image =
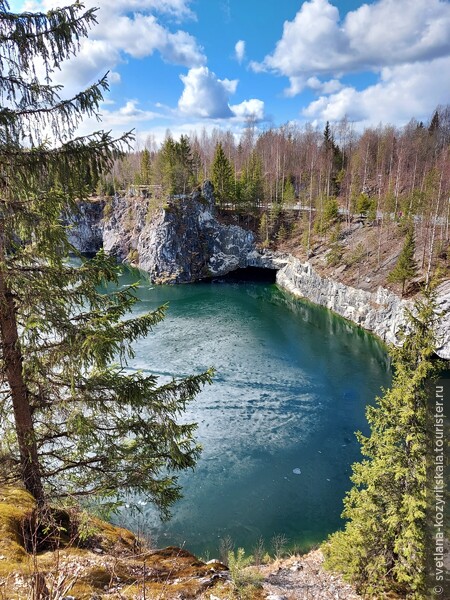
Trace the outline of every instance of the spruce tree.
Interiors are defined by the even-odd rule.
[[[263,199],[264,191],[264,186],[262,162],[258,153],[254,149],[246,163],[241,175],[240,182],[240,199],[242,204],[249,210],[260,205]]]
[[[219,142],[216,146],[213,160],[211,168],[211,179],[214,186],[215,196],[218,201],[222,203],[234,201],[234,179],[233,170],[229,160],[226,156],[221,143]]]
[[[149,185],[151,182],[151,158],[149,150],[146,148],[141,152],[140,163],[140,174],[139,178],[142,185]]]
[[[404,293],[406,282],[417,276],[417,265],[414,258],[415,250],[415,245],[413,229],[411,226],[407,231],[404,244],[395,266],[388,276],[387,281],[393,283],[402,283],[402,297]]]
[[[428,530],[432,483],[428,470],[433,456],[430,416],[432,408],[428,406],[429,386],[443,365],[433,358],[436,345],[434,334],[436,320],[440,317],[435,312],[435,292],[427,290],[409,314],[409,331],[401,348],[391,349],[394,371],[392,387],[366,411],[371,430],[369,438],[358,433],[365,459],[353,466],[353,487],[345,499],[343,517],[348,520],[344,531],[333,534],[324,548],[327,567],[342,571],[367,597],[380,598],[392,592],[404,597],[425,600],[430,597],[427,588],[427,557],[429,549],[429,534]]]
[[[155,376],[127,370],[127,360],[133,353],[130,343],[147,333],[164,317],[164,308],[133,318],[125,318],[136,301],[134,286],[118,290],[118,267],[102,254],[76,268],[66,261],[70,251],[65,224],[89,191],[84,183],[87,169],[100,173],[111,166],[130,136],[115,140],[102,131],[86,137],[72,137],[82,117],[97,114],[98,105],[107,86],[106,78],[69,100],[59,99],[60,88],[48,84],[52,69],[77,51],[79,38],[86,35],[90,25],[95,22],[95,10],[86,10],[78,3],[45,13],[11,14],[8,3],[0,0],[0,123],[0,390],[0,482],[20,481],[42,506],[48,498],[94,495],[114,503],[122,495],[135,492],[156,503],[164,513],[180,493],[173,471],[194,466],[200,448],[193,438],[194,425],[177,423],[186,404],[210,378],[210,372],[159,385]],[[43,83],[36,76],[34,60],[42,62],[46,73]]]
[[[179,193],[186,194],[193,185],[194,181],[193,160],[192,152],[188,136],[181,135],[179,141],[176,146],[178,163],[177,189],[179,189]]]

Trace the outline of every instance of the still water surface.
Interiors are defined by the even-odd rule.
[[[360,430],[367,433],[364,408],[391,380],[385,348],[376,339],[322,308],[294,299],[274,285],[266,283],[217,283],[154,287],[141,278],[137,312],[147,311],[169,302],[168,317],[151,334],[135,345],[137,353],[131,367],[160,375],[163,379],[197,373],[213,365],[217,372],[213,386],[208,386],[189,407],[186,419],[198,422],[198,438],[204,449],[196,470],[180,475],[185,497],[174,506],[172,520],[162,525],[151,507],[145,506],[140,516],[122,515],[121,522],[128,526],[144,530],[156,546],[184,544],[189,550],[204,556],[217,556],[220,539],[230,536],[235,544],[250,550],[260,536],[269,545],[273,535],[284,534],[292,545],[304,550],[322,541],[328,534],[341,526],[342,499],[349,486],[350,465],[361,457],[354,432]],[[121,283],[130,283],[136,275],[128,272]]]

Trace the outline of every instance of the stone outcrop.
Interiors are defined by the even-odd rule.
[[[404,309],[409,303],[401,299],[396,295],[381,287],[374,293],[351,287],[332,279],[320,276],[309,263],[303,263],[291,256],[286,266],[277,273],[277,283],[282,287],[298,297],[303,297],[314,303],[325,307],[345,318],[376,334],[387,343],[399,344],[398,333],[401,327],[405,325]]]
[[[381,286],[374,293],[346,285],[333,278],[321,276],[308,262],[304,263],[290,255],[257,248],[253,233],[235,225],[224,225],[215,217],[213,187],[207,180],[201,189],[191,195],[171,199],[162,207],[152,207],[152,198],[131,198],[115,197],[104,203],[94,203],[92,207],[83,206],[72,231],[72,242],[85,252],[94,252],[103,246],[106,252],[116,257],[118,261],[130,263],[147,272],[154,283],[186,283],[224,275],[240,268],[255,267],[277,270],[277,282],[281,287],[295,295],[327,308],[377,335],[387,343],[399,344],[398,334],[405,321],[404,308],[411,304]],[[438,326],[439,356],[450,360],[450,282],[445,282],[438,290],[438,305],[442,315]]]
[[[105,202],[100,200],[93,202],[84,202],[79,205],[77,214],[73,215],[68,219],[70,227],[69,230],[69,242],[82,253],[93,254],[97,252],[103,247],[103,226],[102,221]]]
[[[254,250],[254,239],[252,233],[234,225],[223,226],[214,217],[209,206],[202,203],[201,198],[182,198],[172,203],[159,214],[150,227],[145,228],[138,240],[139,266],[150,274],[152,280],[158,283],[182,283],[225,274],[238,268],[247,267],[247,256]]]
[[[447,360],[450,360],[450,281],[447,280],[438,287],[437,292],[437,310],[440,315],[439,324],[437,330],[438,347],[437,352],[438,356]]]
[[[277,284],[296,296],[304,298],[316,304],[326,307],[341,316],[374,333],[384,341],[398,346],[400,342],[399,332],[406,324],[405,307],[412,308],[412,302],[400,298],[385,288],[380,287],[373,293],[346,285],[334,279],[323,277],[317,273],[309,263],[303,263],[294,257],[290,256],[286,265],[277,272]],[[437,289],[437,311],[439,318],[436,332],[438,343],[437,353],[441,358],[450,359],[450,282],[446,281]]]
[[[148,218],[149,206],[149,201],[141,197],[121,197],[117,195],[106,201],[102,223],[103,239],[103,247],[106,253],[112,255],[120,262],[132,262],[139,266],[139,258],[137,254],[137,249],[141,233],[149,224],[150,219]]]
[[[261,253],[257,251],[253,233],[235,225],[223,225],[214,216],[214,200],[212,183],[205,181],[201,192],[197,191],[191,195],[171,199],[161,208],[152,211],[151,199],[137,198],[114,198],[106,206],[103,228],[103,246],[106,252],[113,255],[120,261],[130,262],[147,272],[154,283],[185,283],[211,277],[218,277],[240,268],[251,266],[278,269],[287,262],[275,253]]]

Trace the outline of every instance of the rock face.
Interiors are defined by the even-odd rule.
[[[303,297],[314,303],[325,307],[345,318],[376,334],[384,341],[396,345],[400,343],[399,332],[406,323],[405,308],[412,308],[412,302],[400,298],[385,288],[381,287],[374,293],[351,287],[330,278],[320,276],[309,263],[303,263],[290,255],[287,263],[277,274],[277,281],[278,285],[298,297]],[[438,341],[437,353],[441,358],[450,359],[450,282],[446,281],[437,289],[437,311],[440,316],[436,332]]]
[[[450,360],[450,281],[446,281],[437,288],[437,308],[438,312],[441,316],[437,330],[438,347],[437,352],[438,356],[447,360]]]
[[[239,268],[257,267],[277,270],[277,284],[291,293],[327,308],[372,332],[388,343],[399,344],[398,332],[405,323],[404,308],[411,304],[382,287],[373,293],[346,285],[334,279],[320,276],[309,263],[302,263],[291,255],[257,249],[253,233],[235,225],[223,225],[215,218],[213,187],[207,180],[200,191],[168,201],[163,208],[153,208],[149,198],[114,198],[105,203],[96,203],[82,207],[74,225],[71,241],[83,252],[96,252],[102,245],[106,252],[116,257],[118,261],[131,263],[147,272],[154,283],[187,283],[210,277],[222,276]],[[438,289],[438,309],[443,312],[437,332],[439,340],[439,356],[450,360],[450,282],[446,282]]]
[[[246,267],[248,263],[247,258],[254,248],[253,234],[236,226],[223,226],[214,218],[209,206],[203,204],[200,198],[183,198],[170,205],[153,221],[152,226],[144,229],[138,241],[139,266],[150,274],[152,280],[158,283],[181,283],[194,281],[204,278],[223,275],[238,268]]]
[[[79,205],[78,213],[70,218],[69,242],[82,253],[95,253],[103,247],[103,230],[102,221],[105,202],[101,201],[96,202],[84,202]]]
[[[106,203],[102,222],[103,242],[103,247],[106,253],[112,255],[120,262],[132,262],[139,266],[139,257],[137,253],[137,248],[140,235],[147,225],[149,208],[149,204],[148,200],[140,197],[127,198],[115,196]]]
[[[212,183],[205,181],[201,192],[171,200],[161,209],[152,211],[150,200],[140,198],[134,199],[114,198],[107,208],[103,229],[103,246],[105,251],[115,256],[118,260],[131,262],[148,273],[153,283],[184,283],[224,275],[239,268],[254,266],[277,269],[287,262],[274,253],[259,253],[256,249],[253,233],[234,225],[223,225],[214,217],[214,200]]]
[[[298,297],[303,297],[314,303],[325,307],[376,334],[387,343],[399,344],[398,331],[405,323],[404,309],[409,303],[401,299],[396,295],[381,287],[374,293],[351,287],[329,278],[322,277],[313,269],[309,263],[302,263],[297,259],[291,256],[286,266],[277,273],[277,283],[282,287]]]

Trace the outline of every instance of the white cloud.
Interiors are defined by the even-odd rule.
[[[230,106],[230,109],[239,120],[244,120],[250,117],[252,117],[259,121],[264,120],[264,102],[258,99],[252,99],[243,101],[239,104]]]
[[[322,96],[308,106],[302,113],[305,117],[322,121],[335,121],[347,116],[351,120],[360,122],[365,125],[381,122],[388,123],[405,123],[413,116],[420,120],[426,120],[438,104],[444,104],[448,102],[448,91],[450,87],[450,57],[443,57],[424,63],[409,64],[383,68],[381,74],[381,78],[379,82],[360,91],[352,87],[347,87],[329,96]]]
[[[298,77],[289,77],[290,85],[285,91],[285,96],[292,97],[297,95],[307,87],[319,93],[328,94],[334,93],[343,88],[343,84],[337,79],[333,79],[325,81],[321,81],[318,77],[314,76],[307,78],[304,76]]]
[[[223,120],[189,120],[185,121],[181,121],[167,125],[160,125],[152,126],[151,129],[137,129],[136,134],[136,139],[137,145],[142,147],[149,136],[154,139],[157,144],[161,144],[164,140],[166,136],[168,127],[173,138],[178,140],[181,135],[186,135],[192,138],[196,135],[200,135],[204,130],[209,136],[218,130],[225,131],[230,131],[238,142],[244,131],[246,124],[244,123],[232,120],[226,122],[226,129],[224,129],[224,124]]]
[[[143,125],[165,116],[165,115],[151,111],[140,109],[138,100],[133,99],[125,102],[125,104],[114,110],[114,102],[107,100],[102,102],[101,111],[101,122],[100,126],[102,130],[110,131],[113,137],[120,138],[123,134],[124,130],[133,130],[138,124]],[[77,130],[77,135],[88,135],[99,129],[99,124],[95,117],[84,118]]]
[[[342,83],[337,79],[333,79],[326,81],[322,81],[314,76],[307,79],[306,84],[308,87],[320,93],[327,94],[331,94],[336,92],[340,90],[344,87]]]
[[[139,109],[137,105],[139,104],[138,100],[129,100],[121,108],[116,111],[104,111],[102,114],[102,121],[105,126],[111,125],[116,126],[120,126],[132,124],[138,121],[149,121],[161,116],[160,114],[150,111],[146,111]]]
[[[129,56],[136,58],[142,58],[159,52],[163,60],[169,63],[181,65],[189,68],[204,64],[206,60],[202,49],[192,35],[182,30],[172,31],[167,27],[162,25],[154,13],[162,13],[179,18],[194,18],[190,6],[190,0],[116,0],[112,2],[107,0],[85,0],[86,9],[96,5],[100,8],[97,14],[98,24],[91,29],[89,37],[81,39],[81,47],[77,56],[63,63],[60,71],[56,71],[53,78],[54,82],[67,86],[69,94],[87,85],[109,70],[113,69]],[[41,10],[46,11],[60,4],[59,0],[34,0],[25,4],[25,10]],[[113,76],[112,84],[118,78]]]
[[[121,77],[120,73],[114,71],[110,71],[108,75],[108,80],[110,84],[116,84],[120,83],[121,79]]]
[[[285,22],[282,35],[272,54],[266,56],[262,64],[251,63],[253,70],[271,70],[291,78],[291,96],[296,89],[301,90],[300,78],[321,75],[334,75],[398,65],[436,58],[450,54],[450,3],[443,0],[379,0],[371,4],[364,4],[357,9],[348,13],[343,21],[340,19],[339,10],[327,0],[311,0],[303,3],[294,20]]]
[[[189,70],[188,75],[180,75],[185,87],[178,103],[181,114],[206,118],[229,118],[233,116],[228,103],[229,95],[235,93],[238,81],[225,79],[221,80],[212,72],[206,67],[197,67]]]
[[[242,121],[253,115],[257,120],[264,120],[264,102],[258,99],[250,99],[231,106],[228,98],[237,91],[238,80],[220,79],[205,66],[190,69],[187,75],[181,75],[180,77],[185,86],[182,94],[178,102],[178,108],[181,116],[200,117],[206,119],[228,119]]]
[[[235,57],[239,64],[241,64],[244,58],[245,54],[245,41],[241,40],[239,40],[235,45]]]
[[[126,12],[147,11],[156,12],[174,17],[177,20],[188,18],[195,19],[195,15],[190,8],[191,0],[114,0],[114,2],[108,2],[105,0],[84,0],[83,5],[88,9],[94,7],[105,8],[119,12]],[[29,0],[24,2],[15,2],[17,10],[25,10],[34,11],[43,9],[48,10],[62,5],[59,0]],[[23,9],[19,5],[23,5]]]
[[[149,10],[166,14],[171,16],[178,20],[188,18],[195,19],[195,15],[189,7],[191,0],[114,0],[115,9],[120,9],[128,11]],[[96,6],[100,4],[101,0],[90,0],[89,3]]]

